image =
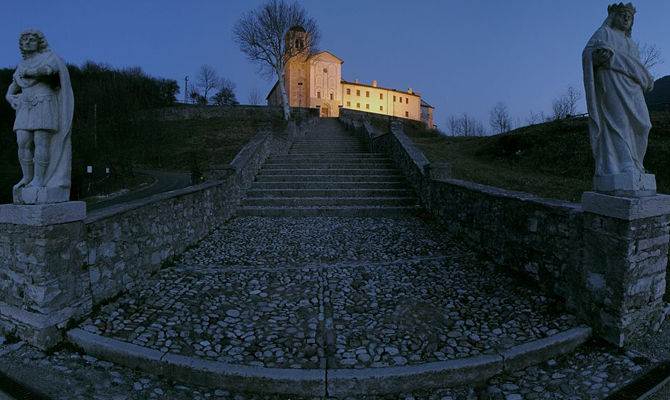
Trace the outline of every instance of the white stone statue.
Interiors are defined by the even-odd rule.
[[[13,129],[16,133],[18,145],[18,157],[24,177],[14,186],[14,203],[23,204],[51,203],[68,201],[71,181],[71,129],[74,106],[74,100],[68,71],[63,60],[51,51],[42,32],[35,30],[26,30],[19,36],[19,46],[23,59],[17,67],[5,98],[17,112]]]
[[[630,37],[636,10],[631,3],[626,4],[621,3],[608,6],[608,16],[603,24],[593,35],[587,44],[582,54],[584,83],[589,120],[590,139],[595,162],[594,186],[597,191],[617,195],[629,195],[638,196],[655,194],[656,187],[654,176],[645,172],[643,165],[651,124],[643,93],[653,88],[653,78],[641,61],[637,45]]]

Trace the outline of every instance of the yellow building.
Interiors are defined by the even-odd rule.
[[[434,129],[433,116],[434,108],[421,99],[421,96],[410,88],[406,92],[394,89],[379,87],[376,80],[370,85],[360,84],[357,79],[353,83],[343,80],[341,74],[341,68],[343,61],[328,51],[310,55],[308,47],[304,52],[292,58],[286,65],[284,76],[284,82],[290,107],[306,107],[313,108],[320,107],[322,116],[339,117],[339,107],[361,111],[423,121],[429,129]],[[266,99],[269,105],[282,105],[278,81],[271,90]],[[303,43],[309,43],[309,37],[300,38],[300,34],[307,35],[299,26],[292,33],[291,37],[297,37]]]

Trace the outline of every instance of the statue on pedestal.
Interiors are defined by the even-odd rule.
[[[5,98],[17,112],[14,127],[18,144],[18,156],[23,175],[22,179],[14,186],[14,204],[35,204],[64,202],[69,200],[71,176],[71,129],[74,106],[74,100],[68,70],[63,60],[51,51],[42,32],[33,29],[22,32],[19,38],[19,47],[23,58],[13,75],[13,79]]]
[[[646,174],[643,165],[651,124],[643,93],[652,89],[655,81],[641,61],[637,45],[630,37],[636,10],[631,3],[625,4],[621,3],[608,6],[608,16],[603,24],[593,35],[587,44],[582,54],[584,83],[589,120],[590,141],[595,161],[594,184],[596,191],[608,194],[628,196],[641,196],[652,195],[656,193],[655,175]]]

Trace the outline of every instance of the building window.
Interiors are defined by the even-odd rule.
[[[393,102],[396,102],[396,97],[394,94],[393,98]]]
[[[360,103],[357,103],[356,106],[358,108],[360,108]]]
[[[409,115],[408,111],[407,110],[405,113],[405,117],[407,117],[408,119]]]
[[[321,93],[319,90],[317,93],[317,98],[321,98]]]
[[[408,104],[408,98],[406,98],[406,104]]]
[[[349,101],[346,102],[347,107],[350,107],[351,106],[351,102]]]
[[[334,100],[334,94],[332,93],[330,93],[330,100]]]
[[[378,107],[380,108],[380,111],[383,111],[383,106]]]
[[[370,109],[370,105],[368,104],[366,104],[366,109]]]
[[[380,100],[383,100],[383,93],[380,93],[379,96]]]
[[[348,95],[352,94],[351,93],[351,89],[349,88],[347,88],[346,93]]]
[[[360,96],[360,90],[356,90],[356,95],[359,96]]]
[[[399,102],[402,103],[402,97],[399,96]]]
[[[370,98],[368,97],[370,97],[370,92],[368,91],[366,91],[366,97]]]

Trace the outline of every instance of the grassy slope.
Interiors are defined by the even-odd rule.
[[[503,188],[527,192],[543,197],[579,202],[583,192],[592,189],[592,177],[594,165],[589,144],[587,119],[580,118],[552,122],[521,128],[506,134],[487,137],[448,137],[423,129],[419,124],[405,123],[405,132],[430,160],[436,162],[448,162],[452,164],[452,177]],[[645,160],[645,166],[649,172],[656,174],[658,192],[670,194],[670,176],[667,172],[670,161],[670,113],[652,113],[653,128],[650,134],[648,151]]]
[[[185,172],[190,172],[192,157],[195,156],[200,170],[206,169],[213,164],[225,164],[230,162],[240,150],[258,131],[261,126],[271,123],[273,129],[280,130],[285,126],[285,122],[280,120],[213,118],[208,119],[194,119],[174,121],[145,121],[140,124],[141,131],[145,132],[149,138],[157,138],[147,145],[152,147],[158,151],[148,153],[144,147],[133,149],[132,153],[137,164],[147,168],[155,168]]]

